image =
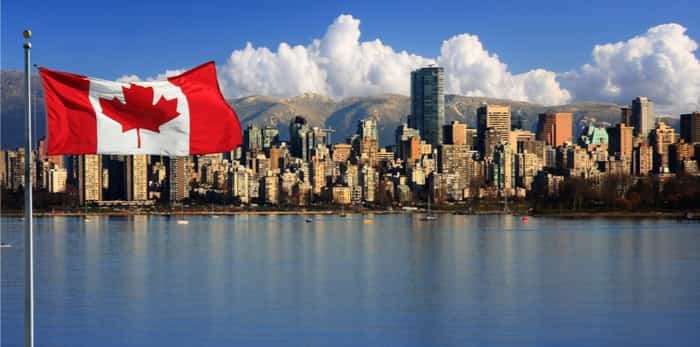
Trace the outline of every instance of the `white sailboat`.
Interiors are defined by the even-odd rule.
[[[87,212],[87,202],[85,202],[84,207],[84,216],[83,221],[87,223],[87,222],[91,222],[91,219],[88,217]]]
[[[181,213],[180,217],[177,221],[177,224],[181,225],[185,225],[189,224],[189,222],[188,220],[184,218],[184,205],[181,205]]]
[[[430,195],[431,194],[428,194],[427,205],[427,211],[426,215],[422,218],[420,219],[423,221],[432,221],[437,220],[437,216],[436,216],[432,213],[431,209],[430,200],[431,202]]]

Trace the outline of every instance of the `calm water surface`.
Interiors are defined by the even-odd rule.
[[[313,223],[305,223],[303,216],[271,216],[191,217],[189,226],[177,225],[174,218],[157,216],[97,217],[88,223],[73,217],[36,218],[36,346],[633,346],[700,346],[700,225],[679,224],[669,220],[577,220],[533,218],[526,225],[514,216],[441,216],[437,222],[422,222],[410,215],[377,215],[373,224],[364,224],[362,215],[344,217],[316,216]],[[0,249],[2,264],[1,346],[21,346],[23,327],[23,224],[15,218],[1,218],[2,240],[14,246]]]

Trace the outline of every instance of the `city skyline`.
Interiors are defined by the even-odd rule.
[[[302,114],[289,120],[289,141],[282,141],[277,127],[249,125],[243,131],[243,145],[230,152],[182,157],[138,156],[111,155],[49,156],[46,152],[46,139],[39,139],[37,150],[32,153],[32,176],[39,189],[54,193],[67,193],[69,186],[77,188],[78,201],[83,205],[96,203],[111,206],[113,201],[126,201],[150,207],[156,200],[169,205],[193,197],[224,193],[241,203],[286,204],[305,206],[312,203],[355,204],[413,204],[421,194],[443,201],[457,201],[508,196],[524,199],[534,195],[556,196],[568,181],[582,179],[597,187],[606,181],[633,177],[637,182],[648,175],[668,180],[678,175],[699,176],[698,162],[700,113],[683,114],[680,133],[655,117],[653,101],[640,96],[619,109],[619,122],[612,126],[602,126],[590,121],[578,140],[573,138],[573,113],[547,112],[539,114],[537,133],[522,128],[521,118],[514,120],[510,105],[483,104],[476,109],[476,121],[472,126],[458,121],[444,122],[444,81],[441,67],[429,67],[411,71],[411,107],[406,122],[396,128],[394,145],[379,146],[378,121],[371,118],[359,119],[355,134],[339,141],[332,141],[333,129],[310,125]],[[23,181],[23,148],[15,151],[2,151],[0,182],[5,190],[18,191]],[[617,189],[630,189],[617,183]]]

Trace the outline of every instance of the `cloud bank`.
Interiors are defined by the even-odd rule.
[[[276,50],[247,43],[244,48],[233,50],[229,58],[218,66],[219,78],[224,93],[228,98],[255,95],[285,97],[310,92],[328,95],[336,99],[385,93],[410,94],[410,71],[429,64],[437,64],[445,69],[445,93],[511,99],[547,105],[557,105],[579,100],[605,101],[626,104],[639,95],[649,96],[657,105],[657,109],[674,113],[691,111],[700,108],[700,61],[695,54],[698,44],[686,34],[686,27],[673,23],[656,26],[626,41],[597,45],[592,49],[591,62],[571,71],[556,72],[541,68],[518,74],[512,73],[498,55],[487,50],[476,35],[460,34],[443,41],[438,57],[425,57],[405,51],[397,51],[380,40],[361,41],[360,20],[350,15],[339,15],[327,29],[324,35],[305,46],[280,43]],[[122,76],[123,81],[139,80],[139,76]],[[156,77],[165,77],[183,70],[172,70]]]
[[[696,110],[700,105],[700,61],[695,54],[698,44],[686,34],[686,27],[672,23],[652,27],[646,32],[626,41],[597,45],[593,49],[591,62],[576,70],[560,74],[560,80],[572,93],[575,100],[603,100],[621,103],[629,103],[631,99],[637,96],[647,96],[661,107],[662,111],[675,113]]]

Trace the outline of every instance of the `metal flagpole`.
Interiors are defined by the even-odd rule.
[[[32,152],[31,119],[31,73],[30,56],[31,44],[29,41],[31,34],[31,30],[25,30],[23,34],[25,41],[24,45],[25,61],[25,156],[24,196],[25,200],[24,214],[25,230],[25,347],[34,347],[34,271],[33,256],[32,187],[31,156]]]

